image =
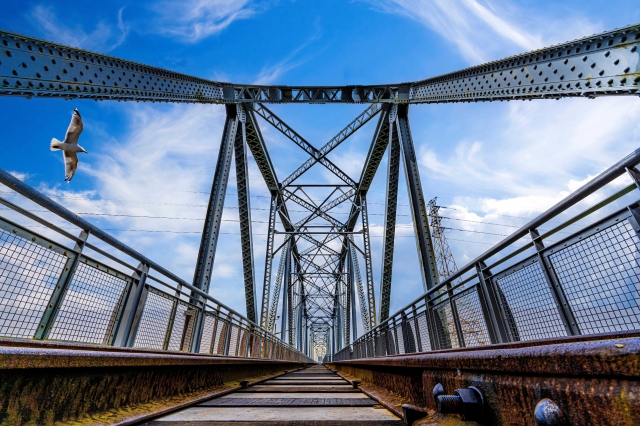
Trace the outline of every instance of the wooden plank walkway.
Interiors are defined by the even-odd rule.
[[[229,426],[281,425],[286,426],[336,426],[362,425],[373,426],[397,426],[403,424],[402,420],[357,389],[353,389],[351,384],[325,367],[320,365],[289,373],[237,392],[202,402],[190,407],[157,419],[145,424],[157,426],[202,426],[206,425]]]

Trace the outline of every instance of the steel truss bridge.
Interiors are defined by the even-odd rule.
[[[546,239],[635,190],[640,179],[638,150],[444,280],[438,273],[408,113],[412,104],[633,96],[640,95],[640,26],[631,26],[420,81],[394,84],[334,86],[246,85],[212,81],[10,33],[0,33],[0,95],[39,98],[225,104],[226,116],[193,282],[182,279],[2,170],[0,181],[18,194],[46,208],[82,231],[75,236],[6,198],[0,201],[14,216],[0,219],[0,255],[1,289],[13,298],[41,298],[27,312],[13,303],[3,304],[0,333],[9,339],[0,346],[12,358],[34,349],[57,360],[61,350],[84,356],[83,369],[100,356],[100,350],[81,344],[98,344],[129,367],[154,366],[157,375],[181,388],[187,379],[195,394],[232,379],[260,377],[317,360],[320,356],[345,378],[364,380],[379,373],[367,392],[409,423],[435,407],[442,413],[460,413],[474,419],[468,400],[477,390],[462,389],[452,400],[437,398],[473,381],[497,383],[499,374],[599,376],[600,371],[568,367],[550,371],[533,354],[541,345],[525,343],[548,337],[591,360],[607,339],[617,339],[622,358],[603,358],[607,377],[623,377],[613,393],[636,392],[628,406],[632,413],[637,408],[637,365],[631,366],[640,344],[636,330],[640,328],[638,254],[640,212],[636,204],[580,229],[555,246]],[[209,295],[232,159],[235,157],[246,318]],[[424,295],[392,316],[390,306],[400,167],[404,168]],[[364,104],[364,110],[326,143],[311,143],[268,108],[269,104]],[[253,241],[248,170],[249,150],[271,195],[264,277],[256,277]],[[388,156],[380,300],[375,299],[367,195],[385,152]],[[363,169],[358,176],[351,176],[329,159],[332,151],[373,119],[377,121]],[[290,176],[277,176],[260,127],[259,118],[278,131],[309,156]],[[543,405],[541,411],[563,410],[571,421],[602,419],[614,412],[616,424],[633,424],[638,414],[619,414],[608,396],[598,418],[572,410],[570,402],[592,403],[557,391],[519,397],[509,394],[504,397],[512,406],[554,395],[566,405]],[[625,173],[636,182],[545,234],[538,228]],[[523,417],[491,401],[489,422],[523,424]],[[305,183],[305,174],[316,165],[336,176],[340,184]],[[215,358],[162,355],[164,350],[223,356],[227,366],[239,362],[246,374],[223,369]],[[74,244],[72,248],[16,222],[15,216],[45,225],[51,233]],[[496,367],[493,355],[502,349],[500,356],[529,357],[526,371],[508,364]],[[198,386],[193,385],[194,367],[222,368]],[[456,378],[448,374],[454,358],[465,358],[469,371]],[[501,251],[528,234],[532,242],[496,261]],[[422,386],[448,384],[434,399],[424,397]],[[434,363],[427,352],[454,349],[443,364]],[[79,409],[57,415],[58,420],[77,418],[97,411]],[[164,411],[147,409],[155,415],[177,407],[170,392],[163,396]],[[392,403],[396,393],[411,403],[402,410]],[[495,352],[455,352],[456,348],[483,347]],[[180,379],[162,369],[162,363],[182,370]],[[618,272],[609,274],[601,266],[614,262]],[[535,254],[521,260],[517,257],[533,247]],[[40,278],[38,282],[25,278],[27,269]],[[410,366],[425,382],[411,380]],[[473,371],[494,371],[480,380]],[[260,299],[256,293],[258,279],[264,284]],[[32,410],[46,417],[51,407]],[[535,386],[531,377],[516,386]],[[281,339],[275,336],[279,312]],[[139,397],[138,403],[153,401],[153,397]],[[547,323],[542,325],[535,312],[545,316]],[[138,413],[132,422],[150,418]],[[86,301],[99,293],[99,303]],[[594,238],[590,247],[577,244]],[[404,354],[402,358],[371,358]],[[502,263],[508,268],[493,272]],[[47,367],[61,368],[52,361]]]

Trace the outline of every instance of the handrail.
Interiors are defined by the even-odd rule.
[[[0,168],[0,182],[11,189],[88,233],[96,237],[127,255],[146,265],[179,284],[238,317],[256,329],[268,334],[269,332],[233,309],[227,306],[205,292],[191,284],[109,234],[41,193],[4,170]],[[78,241],[78,238],[43,219],[10,202],[0,199],[0,203],[50,228],[73,241]],[[87,245],[93,250],[104,255],[103,251],[92,245]],[[296,350],[281,339],[277,338],[283,344],[292,350]]]
[[[359,337],[353,344],[365,339],[368,335],[384,327],[388,327],[390,321],[402,313],[449,285],[455,285],[448,290],[454,289],[467,282],[473,280],[475,276],[469,278],[460,283],[453,283],[466,273],[474,269],[477,264],[498,253],[523,237],[529,234],[529,230],[535,229],[567,210],[625,173],[640,163],[640,148],[634,151],[563,199],[527,223],[495,245],[462,267],[455,273],[402,308],[398,310],[387,319],[373,329]],[[541,235],[543,239],[565,228],[610,203],[631,192],[635,188],[639,188],[640,184],[636,182],[626,187],[552,229]],[[519,249],[490,265],[487,269],[500,264],[531,247],[534,243],[530,242]]]

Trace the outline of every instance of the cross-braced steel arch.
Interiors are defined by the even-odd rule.
[[[266,86],[226,83],[207,80],[10,33],[0,33],[0,95],[105,100],[226,104],[226,118],[194,279],[195,287],[209,291],[231,162],[235,158],[247,318],[273,331],[279,305],[281,316],[281,337],[312,356],[335,352],[358,336],[357,305],[365,332],[389,317],[399,170],[403,164],[425,291],[436,286],[439,280],[408,114],[409,104],[461,102],[637,95],[640,84],[640,26],[631,26],[420,81],[394,84],[346,86]],[[272,103],[368,103],[366,109],[323,145],[313,145],[265,106]],[[252,241],[250,195],[247,172],[247,146],[271,194],[262,300],[257,300]],[[389,153],[379,310],[377,314],[366,197],[384,154]],[[284,180],[277,177],[260,129],[258,116],[310,156]],[[377,123],[361,175],[351,177],[328,158],[332,151],[376,116]],[[338,178],[341,184],[300,183],[299,179],[317,163]],[[311,187],[327,189],[323,199],[317,199],[308,193]],[[301,217],[292,216],[291,211],[301,209],[305,212]],[[276,246],[276,237],[285,241]]]

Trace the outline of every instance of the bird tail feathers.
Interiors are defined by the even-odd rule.
[[[61,143],[62,142],[56,139],[57,138],[52,138],[50,145],[50,150],[53,151],[57,151],[61,149],[57,147],[59,143],[60,145]]]

